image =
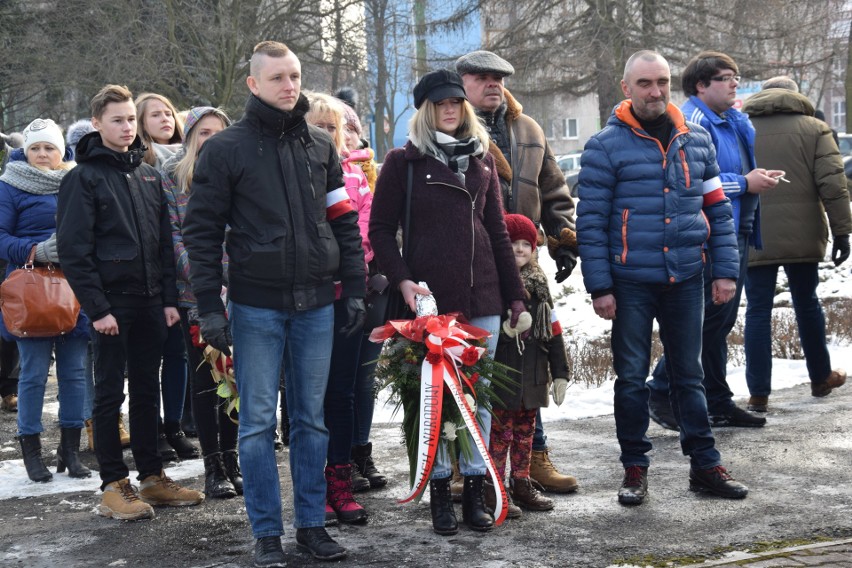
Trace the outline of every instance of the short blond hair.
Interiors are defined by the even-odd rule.
[[[345,142],[343,133],[345,112],[342,102],[331,96],[323,93],[309,92],[303,92],[308,99],[310,104],[310,109],[305,116],[305,120],[310,124],[315,124],[323,119],[327,117],[332,118],[331,122],[335,125],[335,133],[331,135],[338,153],[341,154],[345,146]]]
[[[250,61],[250,75],[256,77],[261,67],[261,61],[264,56],[276,58],[285,57],[290,51],[289,47],[283,43],[277,41],[265,40],[255,45]]]

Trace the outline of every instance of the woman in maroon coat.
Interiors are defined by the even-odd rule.
[[[409,143],[388,153],[377,182],[370,222],[369,234],[379,266],[402,294],[407,305],[414,311],[416,294],[434,294],[439,313],[461,312],[473,325],[490,331],[489,352],[493,356],[501,316],[509,306],[512,312],[512,326],[524,309],[524,292],[503,217],[499,182],[492,158],[488,153],[489,136],[466,98],[461,78],[454,72],[441,70],[425,74],[414,90],[415,113],[409,124]],[[459,457],[460,472],[465,476],[463,500],[463,519],[472,530],[487,531],[493,526],[493,516],[483,505],[482,490],[486,467],[483,459],[475,449],[472,458]],[[450,460],[442,443],[430,481],[431,509],[434,530],[440,534],[456,534],[457,526],[450,494]],[[404,221],[409,170],[412,178],[409,230],[403,237],[407,242],[407,257],[402,259],[396,238],[398,228]],[[490,414],[480,406],[478,418],[486,440],[490,431]],[[419,286],[419,282],[427,282],[429,289]]]

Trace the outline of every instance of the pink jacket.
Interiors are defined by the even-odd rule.
[[[358,212],[358,221],[366,263],[370,263],[374,256],[373,250],[369,240],[368,233],[370,215],[372,203],[372,195],[365,175],[359,166],[351,162],[370,159],[370,151],[366,149],[353,151],[341,161],[343,171],[345,187],[353,207]]]

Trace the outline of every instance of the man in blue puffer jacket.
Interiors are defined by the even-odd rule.
[[[729,200],[724,195],[710,135],[698,125],[687,123],[678,108],[669,103],[670,73],[667,61],[654,51],[639,51],[628,59],[621,85],[627,99],[616,107],[605,128],[589,140],[585,147],[579,181],[580,202],[576,224],[585,286],[592,296],[595,313],[613,323],[611,344],[616,375],[614,415],[625,475],[617,496],[622,504],[641,504],[647,493],[648,452],[652,447],[646,433],[649,422],[647,377],[649,368],[653,320],[657,318],[669,368],[683,453],[691,458],[690,489],[730,498],[744,498],[749,489],[732,479],[723,466],[710,427],[702,382],[703,374],[700,358],[704,297],[705,252],[712,256],[712,297],[719,305],[733,299],[738,273],[737,247]]]
[[[682,87],[689,98],[681,107],[686,119],[702,126],[709,132],[714,146],[724,192],[731,202],[739,255],[739,274],[734,300],[723,304],[714,304],[709,296],[712,279],[710,263],[705,269],[705,306],[701,356],[708,410],[712,426],[762,427],[767,421],[736,406],[726,379],[727,337],[735,324],[747,268],[749,244],[760,250],[758,194],[775,187],[782,172],[778,170],[769,171],[755,167],[754,146],[755,131],[747,115],[733,108],[739,82],[738,67],[730,57],[720,52],[704,51],[690,60],[682,74]],[[648,384],[651,391],[649,402],[651,418],[664,427],[677,430],[678,426],[669,398],[669,383],[664,356],[658,363]]]

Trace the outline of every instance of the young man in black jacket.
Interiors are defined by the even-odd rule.
[[[179,324],[170,224],[158,172],[141,161],[145,148],[136,134],[136,111],[130,91],[119,85],[106,85],[92,100],[92,123],[96,130],[81,139],[77,147],[77,166],[64,177],[59,194],[57,220],[57,245],[65,275],[93,326],[95,393],[93,413],[94,444],[104,493],[99,510],[102,515],[125,520],[154,518],[153,505],[196,505],[204,499],[202,492],[181,488],[165,475],[157,446],[158,428],[159,368],[167,326]],[[118,427],[120,409],[123,402],[125,368],[129,384],[131,447],[141,483],[139,492],[130,484],[128,468],[123,459]]]
[[[274,449],[278,389],[283,355],[290,424],[290,466],[293,483],[297,547],[324,561],[343,557],[347,552],[324,531],[326,486],[324,471],[328,440],[323,413],[333,335],[335,280],[349,312],[345,333],[359,333],[364,321],[365,269],[357,216],[349,202],[336,149],[328,134],[304,121],[309,101],[300,93],[301,71],[299,59],[282,43],[267,41],[255,46],[247,83],[251,91],[242,120],[204,143],[196,168],[182,236],[190,259],[190,281],[198,302],[202,336],[210,345],[227,353],[233,336],[235,373],[240,397],[239,455],[243,473],[246,509],[256,541],[254,566],[285,566],[280,537],[283,533],[278,473]],[[223,281],[221,257],[227,229],[229,315],[219,297]]]

